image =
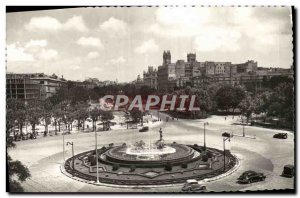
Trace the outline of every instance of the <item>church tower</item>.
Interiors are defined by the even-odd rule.
[[[171,55],[169,49],[168,51],[164,51],[163,54],[163,65],[166,65],[171,63]]]

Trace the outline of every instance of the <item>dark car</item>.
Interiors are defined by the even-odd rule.
[[[294,176],[294,172],[295,168],[294,170],[294,165],[285,165],[283,169],[282,175],[280,176],[286,177],[290,177],[290,178]]]
[[[287,133],[278,133],[274,135],[273,138],[283,139],[287,139]]]
[[[149,128],[147,125],[146,127],[142,127],[139,131],[140,132],[146,132],[150,129]]]
[[[248,171],[244,172],[237,180],[238,180],[238,183],[244,184],[248,183],[252,183],[262,181],[264,181],[266,177],[263,173],[258,173],[254,171]]]
[[[192,179],[188,180],[187,180],[182,189],[182,191],[188,192],[199,191],[204,191],[206,190],[206,186],[204,185],[200,182],[196,180]]]

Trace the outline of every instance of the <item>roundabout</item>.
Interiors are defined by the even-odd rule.
[[[212,178],[222,175],[231,170],[237,163],[237,158],[228,151],[224,157],[224,151],[213,148],[207,148],[197,145],[187,145],[174,142],[170,144],[159,144],[140,147],[145,144],[141,141],[134,144],[136,146],[123,144],[118,146],[112,145],[98,149],[98,163],[95,150],[83,152],[74,156],[74,168],[73,165],[73,156],[65,161],[64,170],[75,178],[79,178],[87,182],[97,182],[97,164],[98,164],[99,180],[100,183],[108,184],[132,186],[163,185],[183,183],[188,179],[195,179],[200,180]],[[225,168],[224,165],[224,160],[225,158]]]

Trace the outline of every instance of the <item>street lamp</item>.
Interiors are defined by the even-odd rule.
[[[243,137],[245,137],[245,128],[244,119],[242,115],[242,119],[243,131]]]
[[[223,147],[224,151],[223,156],[224,154],[224,169],[223,170],[225,171],[226,164],[225,159],[226,153],[225,146],[225,142],[228,140],[230,143],[230,137],[231,137],[230,133],[226,132],[225,131],[222,135],[223,139]]]
[[[72,165],[73,169],[72,173],[72,177],[74,177],[75,168],[74,163],[75,165],[74,161],[75,163],[74,154],[74,143],[72,142],[67,142],[66,144],[67,146],[70,145],[72,146]]]
[[[99,183],[99,177],[98,162],[98,156],[97,141],[97,134],[95,129],[95,143],[96,157],[96,167],[97,165],[96,170],[96,174],[97,172],[96,179],[96,183]]]
[[[205,126],[210,124],[207,122],[202,123],[204,124],[204,149],[206,149],[206,133]]]
[[[62,133],[63,139],[63,165],[65,162],[65,145],[64,132]]]

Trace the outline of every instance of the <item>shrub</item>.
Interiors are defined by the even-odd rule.
[[[206,154],[208,158],[212,158],[213,156],[213,155],[211,151],[207,151]]]
[[[93,154],[92,154],[88,156],[88,162],[91,162],[93,160],[94,156]]]
[[[201,156],[201,160],[204,162],[207,162],[208,161],[208,157],[206,153],[205,153]]]
[[[120,168],[119,164],[113,164],[112,171],[115,171],[119,169]]]
[[[171,171],[173,167],[170,163],[167,163],[165,166],[165,170],[167,171]]]
[[[183,168],[187,168],[189,166],[185,163],[184,163],[180,166]]]
[[[113,147],[114,145],[114,143],[110,143],[109,146],[109,147]]]
[[[104,146],[100,149],[102,150],[106,150],[106,147]]]
[[[135,165],[131,165],[130,168],[130,172],[134,172],[136,168],[136,166]]]
[[[125,147],[126,147],[126,143],[123,143],[122,146]]]
[[[97,164],[96,159],[97,158],[93,155],[89,155],[91,156],[88,156],[88,161],[90,162],[91,166],[95,166]]]

